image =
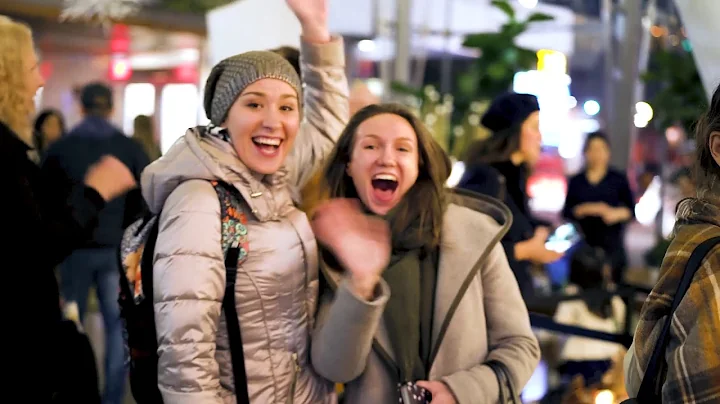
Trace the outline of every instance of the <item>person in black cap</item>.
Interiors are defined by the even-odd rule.
[[[467,168],[457,187],[497,198],[504,201],[513,214],[513,223],[508,233],[504,236],[502,243],[511,267],[516,277],[522,293],[525,298],[533,295],[533,282],[530,270],[532,263],[543,264],[557,261],[562,255],[545,247],[545,243],[549,234],[549,229],[531,215],[526,190],[528,174],[531,168],[539,159],[541,152],[541,134],[539,128],[539,105],[536,97],[528,94],[507,93],[495,98],[482,118],[481,123],[492,131],[492,136],[471,146],[466,159]]]
[[[126,374],[122,329],[118,301],[119,274],[117,253],[123,232],[123,228],[144,213],[141,193],[137,190],[124,196],[111,200],[99,215],[98,224],[91,239],[81,248],[73,252],[60,266],[61,282],[61,293],[66,303],[75,302],[77,306],[80,322],[84,318],[90,286],[95,285],[104,323],[106,355],[105,366],[105,386],[103,403],[121,403],[123,399]],[[81,181],[90,166],[102,155],[112,155],[124,163],[130,170],[139,184],[142,171],[148,163],[148,158],[139,144],[127,136],[109,121],[113,111],[113,91],[103,83],[90,83],[82,89],[80,97],[84,119],[67,134],[49,148],[43,162],[43,168],[53,167],[53,172],[48,172],[48,176],[68,177],[75,181]]]

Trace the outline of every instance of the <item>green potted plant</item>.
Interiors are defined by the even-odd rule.
[[[467,71],[463,72],[458,79],[458,90],[455,94],[441,96],[433,86],[422,89],[413,88],[400,83],[393,83],[392,89],[395,93],[407,95],[425,121],[430,126],[438,140],[448,153],[455,158],[462,159],[467,148],[474,141],[489,136],[489,132],[480,123],[480,118],[493,98],[510,89],[516,72],[534,69],[537,63],[536,51],[517,46],[516,41],[519,36],[528,30],[531,24],[553,20],[552,16],[541,13],[534,13],[523,20],[518,19],[513,8],[507,0],[494,0],[490,3],[505,14],[508,18],[498,32],[467,34],[463,42],[464,47],[477,50],[479,55]],[[444,113],[438,114],[438,109]]]
[[[205,13],[213,9],[233,2],[233,0],[163,0],[159,2],[160,7],[180,12],[191,13]]]
[[[459,76],[459,102],[465,103],[468,108],[473,100],[490,100],[511,88],[516,72],[533,69],[537,63],[536,51],[516,45],[517,38],[528,30],[533,23],[544,22],[553,20],[552,16],[541,13],[533,13],[524,20],[518,19],[512,6],[505,0],[495,0],[490,3],[507,15],[508,21],[503,24],[498,32],[488,33],[476,33],[467,35],[462,43],[464,47],[477,50],[479,55],[469,70]]]
[[[645,83],[658,86],[658,91],[649,101],[653,108],[655,127],[662,130],[677,124],[681,125],[688,133],[692,133],[691,129],[697,119],[699,113],[707,104],[707,97],[691,51],[676,49],[657,48],[651,53],[648,71],[641,76]]]

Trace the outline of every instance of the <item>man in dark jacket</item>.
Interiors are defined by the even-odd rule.
[[[125,226],[143,213],[142,197],[137,190],[109,201],[99,216],[98,224],[90,240],[80,249],[74,251],[60,267],[61,279],[61,292],[66,304],[76,302],[80,321],[84,318],[89,288],[94,284],[96,288],[98,299],[104,322],[106,357],[104,403],[122,403],[126,374],[121,320],[118,304],[119,273],[117,253]],[[48,176],[68,177],[74,182],[82,181],[88,169],[101,155],[113,155],[129,167],[138,183],[142,171],[148,163],[148,159],[141,147],[109,122],[113,107],[113,94],[111,88],[99,83],[93,83],[84,87],[81,94],[81,101],[85,118],[63,138],[51,146],[47,153],[43,166]]]

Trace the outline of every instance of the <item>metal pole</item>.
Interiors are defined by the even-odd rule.
[[[630,151],[636,131],[634,124],[636,83],[639,79],[638,70],[640,43],[640,37],[642,30],[642,23],[641,2],[634,0],[624,0],[622,6],[623,13],[621,46],[619,69],[619,79],[614,81],[615,86],[613,90],[614,96],[613,115],[611,124],[612,130],[610,135],[613,140],[612,145],[612,164],[617,168],[623,170],[627,168],[630,158]]]
[[[380,0],[375,0],[374,5],[374,11],[376,22],[376,30],[378,39],[382,41],[390,39],[390,27],[387,18],[382,13],[379,4]],[[388,101],[391,90],[392,74],[391,59],[382,59],[379,63],[379,73],[383,86],[383,100]]]
[[[613,120],[613,102],[614,98],[613,91],[615,79],[614,75],[615,65],[615,44],[613,30],[614,23],[613,12],[613,0],[602,0],[601,7],[601,18],[603,26],[604,50],[604,90],[601,114],[606,128],[611,128]]]
[[[445,19],[445,28],[446,32],[444,33],[445,45],[445,51],[442,58],[441,69],[441,94],[449,94],[452,90],[452,56],[449,51],[452,33],[452,19],[454,0],[446,0]]]
[[[657,17],[657,9],[656,0],[648,0],[646,15],[642,20],[641,40],[639,53],[638,70],[640,72],[646,71],[648,67],[650,54],[650,48],[652,37],[650,33],[651,27],[655,24]],[[641,80],[637,80],[635,94],[636,100],[642,100],[645,96],[645,83]]]
[[[394,80],[401,83],[406,84],[410,84],[411,40],[411,6],[412,0],[396,0],[395,60],[394,73]]]

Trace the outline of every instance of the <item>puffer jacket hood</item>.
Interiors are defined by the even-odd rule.
[[[253,173],[240,161],[235,150],[229,142],[224,140],[218,135],[211,134],[207,127],[196,127],[188,130],[170,149],[167,153],[144,170],[141,181],[142,194],[150,210],[155,214],[160,212],[170,194],[184,181],[196,179],[211,181],[215,180],[234,185],[240,192],[260,221],[268,220],[280,213],[275,210],[280,207],[260,203],[264,198],[256,198],[257,194],[261,194],[269,187],[276,187],[285,183],[287,171],[284,167],[272,175],[261,175]]]

